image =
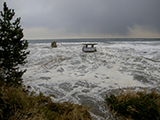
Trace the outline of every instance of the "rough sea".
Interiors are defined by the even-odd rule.
[[[27,69],[27,71],[23,76],[24,84],[30,87],[30,91],[34,91],[38,94],[40,92],[44,93],[46,96],[50,96],[54,102],[64,102],[68,101],[74,103],[91,107],[90,112],[94,120],[114,119],[108,109],[106,105],[104,100],[106,95],[116,94],[120,89],[124,90],[131,89],[135,91],[139,91],[144,89],[148,90],[155,89],[155,88],[160,91],[160,39],[140,38],[135,38],[129,39],[116,38],[112,39],[69,39],[29,40],[29,45],[28,49],[30,53],[27,58],[28,62],[25,66],[21,67],[23,69]],[[90,53],[86,53],[82,51],[82,47],[84,43],[96,43],[97,52]],[[57,48],[51,48],[51,42],[56,40],[57,44]],[[51,96],[54,95],[55,97]]]

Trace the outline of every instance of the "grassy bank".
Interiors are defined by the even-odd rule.
[[[25,91],[21,88],[17,88],[1,86],[0,89],[0,119],[3,120],[48,120],[91,120],[91,117],[87,110],[87,108],[83,106],[66,102],[67,103],[53,103],[49,97],[45,97],[41,92],[38,96],[33,96],[33,94],[29,95],[28,95],[26,91]]]
[[[107,94],[105,101],[106,99],[107,105],[108,105],[110,110],[113,114],[121,119],[125,119],[144,120],[160,120],[160,94],[154,90],[148,93],[147,92],[146,90],[138,92],[128,90],[127,92],[122,92],[122,91],[117,95],[113,95],[113,94],[109,96]]]
[[[68,102],[64,103],[53,103],[50,98],[51,97],[46,97],[41,93],[37,96],[32,95],[35,93],[28,94],[25,90],[20,87],[20,88],[1,86],[0,89],[0,119],[3,120],[90,120],[92,119],[88,111],[88,108],[80,105],[74,104]],[[113,95],[113,94],[109,96],[107,95],[105,99],[110,110],[114,115],[120,119],[125,120],[123,119],[146,120],[159,120],[160,118],[160,94],[154,90],[148,93],[146,90],[138,92],[128,90],[124,93],[121,89],[118,95]]]

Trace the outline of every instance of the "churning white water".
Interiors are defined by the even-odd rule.
[[[115,92],[120,88],[124,89],[127,88],[131,88],[135,90],[144,89],[142,88],[151,89],[157,87],[158,90],[160,87],[160,41],[150,42],[145,41],[143,42],[116,42],[113,44],[102,43],[98,43],[97,48],[97,52],[92,53],[88,53],[82,52],[82,42],[72,43],[58,43],[58,48],[51,48],[50,43],[46,43],[30,44],[28,50],[30,51],[30,55],[27,57],[28,62],[23,68],[28,70],[23,76],[24,84],[31,87],[31,90],[33,90],[37,93],[41,92],[47,95],[55,95],[55,97],[51,97],[53,101],[58,102],[56,101],[63,102],[68,101],[82,105],[91,106],[90,111],[94,119],[104,119],[110,117],[110,113],[107,112],[108,107],[104,105],[104,99],[107,93],[109,95]]]

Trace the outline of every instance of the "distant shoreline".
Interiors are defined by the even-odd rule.
[[[50,43],[54,41],[59,42],[101,42],[106,43],[110,42],[114,42],[129,41],[127,42],[132,41],[130,42],[139,41],[160,41],[160,38],[81,38],[83,39],[79,38],[77,39],[41,39],[27,40],[29,43]]]

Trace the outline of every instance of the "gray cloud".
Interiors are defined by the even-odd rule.
[[[116,34],[124,36],[128,35],[128,27],[132,28],[136,25],[143,26],[147,29],[157,31],[155,32],[160,32],[160,15],[159,13],[160,9],[159,4],[160,6],[160,1],[158,0],[101,0],[46,0],[11,0],[13,1],[6,0],[2,0],[0,3],[1,7],[4,1],[6,1],[9,8],[13,8],[18,16],[22,17],[22,27],[27,29],[35,27],[40,28],[46,28],[50,30],[63,29],[65,34],[79,34],[83,33],[96,34]]]

